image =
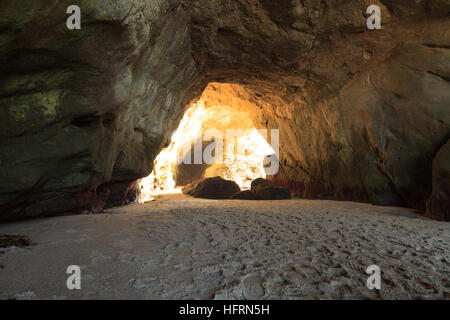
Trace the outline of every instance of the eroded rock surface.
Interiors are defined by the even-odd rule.
[[[228,94],[246,102],[258,128],[280,128],[280,172],[273,180],[288,186],[299,197],[355,200],[387,205],[404,205],[422,210],[429,199],[429,216],[448,219],[448,153],[439,152],[448,141],[450,130],[450,25],[448,0],[413,1],[375,0],[324,1],[176,0],[78,1],[82,14],[82,30],[68,31],[65,22],[68,2],[52,0],[0,0],[0,75],[0,220],[13,219],[72,210],[100,210],[106,205],[133,199],[133,180],[149,175],[156,155],[166,144],[187,106],[212,82],[228,85],[216,85],[215,98],[229,100]],[[382,30],[366,30],[365,10],[370,3],[382,7]]]
[[[447,142],[438,152],[433,162],[433,193],[428,203],[427,214],[440,220],[450,220],[450,183],[449,185],[450,177],[450,142]]]
[[[254,191],[250,190],[245,190],[232,195],[231,199],[242,200],[257,200],[256,194]]]
[[[211,178],[206,178],[190,184],[186,186],[182,189],[183,193],[197,198],[216,199],[228,199],[232,196],[240,191],[239,186],[233,181],[227,180],[220,177],[213,177]]]

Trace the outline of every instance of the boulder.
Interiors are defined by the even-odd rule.
[[[433,191],[427,203],[427,215],[432,218],[444,221],[450,221],[450,160],[450,140],[448,140],[444,146],[439,150],[434,159],[433,164]]]
[[[184,187],[182,190],[183,193],[197,198],[218,199],[228,199],[236,193],[240,192],[240,188],[234,181],[226,180],[220,177],[214,177],[212,178],[206,178],[195,182]]]
[[[35,245],[27,236],[17,235],[1,235],[0,233],[0,248],[4,248],[13,246],[20,247],[26,247]]]
[[[275,186],[273,182],[267,179],[262,178],[258,178],[251,182],[251,190],[242,191],[233,195],[231,198],[233,199],[250,200],[272,200],[291,199],[290,189],[286,187]]]
[[[251,190],[255,193],[256,199],[261,200],[272,200],[291,199],[290,189],[286,187],[275,186],[273,182],[267,179],[259,178],[251,182]]]
[[[251,190],[246,190],[237,193],[232,196],[231,199],[248,200],[257,200],[256,194],[257,193]]]
[[[256,192],[256,198],[259,200],[276,200],[291,199],[291,196],[289,188],[285,187],[273,186],[268,186],[266,187],[260,187]]]
[[[274,186],[273,182],[267,179],[262,178],[258,178],[251,182],[251,190],[255,192],[260,189],[263,188],[272,187]]]

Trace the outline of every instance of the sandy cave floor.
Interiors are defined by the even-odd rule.
[[[0,225],[0,234],[26,235],[39,245],[26,248],[13,247],[0,249],[0,299],[268,299],[450,299],[450,223],[428,220],[404,208],[379,207],[361,203],[305,200],[266,201],[204,200],[189,198],[183,195],[170,195],[144,205],[135,204],[111,209],[102,214],[65,216],[5,224]],[[382,273],[382,289],[371,291],[366,288],[367,275],[364,269],[373,264],[379,265]],[[81,268],[81,290],[68,290],[66,286],[66,267],[78,264]]]

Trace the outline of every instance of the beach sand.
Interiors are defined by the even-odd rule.
[[[362,203],[296,199],[276,201],[208,200],[191,198],[184,195],[167,195],[142,205],[135,204],[110,209],[101,214],[72,215],[10,223],[0,225],[0,234],[26,235],[37,245],[26,248],[0,248],[0,299],[450,299],[449,275],[450,271],[450,223],[430,220],[404,208],[380,207]],[[66,285],[68,265],[81,266],[81,290],[69,290]],[[368,275],[365,268],[377,264],[381,270],[381,290],[369,290],[366,286]]]

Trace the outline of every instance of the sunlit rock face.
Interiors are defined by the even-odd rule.
[[[204,91],[201,97],[187,109],[177,129],[173,135],[170,144],[156,157],[152,173],[146,178],[139,180],[139,201],[143,202],[153,199],[154,194],[175,192],[179,188],[204,178],[220,177],[236,182],[242,190],[249,189],[253,180],[262,177],[266,177],[266,170],[270,175],[270,163],[264,163],[266,157],[279,154],[278,139],[276,152],[267,141],[272,141],[271,134],[265,129],[257,130],[252,119],[254,114],[258,112],[258,107],[245,99],[241,99],[237,93],[235,86],[228,84],[210,83]]]
[[[363,0],[333,1],[161,0],[78,1],[82,14],[82,30],[68,31],[65,22],[68,2],[43,0],[0,1],[1,46],[0,115],[0,220],[12,219],[73,210],[96,210],[134,198],[132,182],[151,173],[156,155],[167,146],[187,107],[193,104],[210,82],[230,84],[225,90],[256,107],[251,116],[255,128],[280,129],[280,171],[274,180],[289,187],[299,197],[365,201],[386,205],[404,205],[425,211],[432,217],[448,220],[448,154],[445,147],[450,135],[450,37],[449,4],[448,0],[412,1],[367,1]],[[366,30],[365,10],[370,3],[382,8],[382,30]]]

